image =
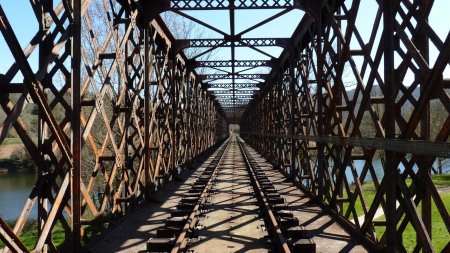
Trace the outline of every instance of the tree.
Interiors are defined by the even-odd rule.
[[[190,20],[182,18],[181,16],[175,13],[169,11],[161,14],[161,18],[162,18],[172,34],[176,39],[181,39],[204,38],[211,37],[209,31],[202,27],[198,25],[194,22]],[[194,47],[196,48],[187,48],[183,51],[187,58],[191,59],[205,51],[205,48]],[[209,52],[198,57],[196,60],[206,61],[213,60],[215,55],[215,51],[213,50]],[[203,67],[197,70],[198,74],[205,74],[206,71]]]
[[[436,100],[430,103],[430,109],[431,113],[430,122],[431,122],[430,127],[430,134],[431,140],[435,140],[448,116],[449,112],[448,112],[443,104]],[[443,168],[449,166],[450,161],[447,159],[442,158],[444,157],[437,157],[437,173],[440,174],[446,173],[447,171],[444,172]],[[448,144],[450,140],[446,140]]]

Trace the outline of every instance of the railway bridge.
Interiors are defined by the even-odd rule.
[[[63,0],[0,1],[0,117],[0,145],[11,136],[19,138],[36,169],[36,181],[15,220],[8,220],[0,214],[0,252],[7,252],[417,252],[450,252],[450,201],[448,161],[450,157],[450,20],[447,13],[450,6],[445,0]],[[30,16],[20,14],[30,9]]]

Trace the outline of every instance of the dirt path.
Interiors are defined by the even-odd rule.
[[[450,187],[444,187],[436,189],[438,190],[438,193],[450,193]]]
[[[23,144],[9,144],[5,145],[0,145],[0,159],[6,159],[10,158],[11,154],[15,151],[22,148],[23,146]]]

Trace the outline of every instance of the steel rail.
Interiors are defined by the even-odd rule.
[[[213,180],[217,174],[218,168],[230,143],[230,137],[226,142],[223,148],[224,152],[222,152],[221,156],[215,168],[203,190],[200,195],[191,213],[188,217],[187,221],[176,240],[173,249],[169,252],[174,253],[181,252],[187,245],[187,238],[190,232],[195,225],[201,212],[201,206],[206,202],[209,192],[213,185]],[[221,152],[220,148],[218,152]]]
[[[243,143],[239,137],[238,142],[242,154],[246,163],[254,188],[256,194],[258,199],[261,203],[264,208],[264,211],[267,216],[267,219],[264,219],[268,224],[273,236],[278,244],[276,247],[277,252],[291,253],[291,251],[277,221],[273,212],[270,207],[268,202],[263,192],[262,191],[261,186],[259,182],[256,177],[255,173],[249,159],[246,148]]]

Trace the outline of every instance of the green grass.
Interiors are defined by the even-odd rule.
[[[367,209],[369,209],[371,205],[376,194],[375,186],[374,186],[373,182],[365,182],[362,186],[362,192],[366,201]],[[438,188],[450,187],[450,174],[443,174],[441,175],[432,175],[432,179],[436,187]],[[358,216],[364,215],[364,213],[360,198],[358,196],[355,203],[355,208]],[[349,203],[344,201],[344,211],[348,210]],[[412,181],[409,177],[406,181],[406,185],[410,186]],[[353,185],[349,187],[353,193],[356,187]],[[344,191],[344,198],[348,197]],[[449,203],[450,206],[450,202]]]
[[[448,232],[439,213],[439,211],[432,200],[432,241],[436,252],[441,252],[449,241]],[[412,252],[413,251],[417,241],[416,232],[412,225],[409,223],[402,235],[403,244],[408,252]],[[375,187],[372,182],[367,182],[362,185],[362,191],[366,201],[367,208],[370,208],[376,193]],[[450,174],[446,174],[442,175],[433,175],[432,179],[437,188],[450,187]],[[443,202],[447,209],[450,210],[450,193],[441,193],[440,195]],[[358,197],[355,203],[355,209],[359,217],[364,214],[360,198]],[[375,227],[378,238],[381,238],[385,230],[385,227]],[[349,203],[345,202],[344,205],[344,211],[347,211]],[[412,179],[407,179],[406,184],[411,186]],[[381,221],[385,220],[384,216],[375,219]],[[355,189],[354,185],[350,187],[353,193]],[[421,211],[421,206],[419,204],[418,210],[420,214]],[[350,219],[354,218],[351,214]],[[343,197],[346,197],[345,193]]]
[[[367,182],[362,185],[362,193],[364,196],[367,208],[369,209],[372,202],[375,197],[376,193],[376,190],[374,185],[373,182]],[[359,195],[355,202],[355,209],[358,216],[360,216],[364,214],[363,207]],[[344,202],[344,211],[347,211],[349,204],[348,202]],[[352,192],[354,192],[356,187],[357,186],[353,185],[350,188]],[[346,198],[348,194],[344,193],[344,197]],[[349,216],[352,217],[352,216],[353,215]]]
[[[98,219],[93,225],[83,226],[84,230],[84,234],[81,241],[82,246],[88,245],[93,238],[101,234],[104,228],[110,227],[115,219],[123,216],[120,215],[108,215]],[[30,251],[34,249],[36,243],[38,238],[37,227],[37,221],[30,221],[25,225],[20,239],[25,246]],[[64,228],[58,220],[55,224],[52,230],[52,239],[53,243],[59,252],[66,252],[68,251],[67,247],[71,245],[65,245],[66,234]],[[0,239],[0,249],[6,246]],[[15,222],[8,222],[8,224],[11,228],[14,226]]]
[[[433,200],[432,202],[432,242],[436,252],[441,252],[448,242],[449,242],[448,231],[444,224],[440,214]],[[403,244],[408,252],[412,252],[417,243],[417,239],[416,232],[411,223],[409,223],[402,235]],[[371,182],[367,182],[362,185],[362,192],[366,201],[367,209],[371,205],[376,194],[375,185]],[[442,175],[433,175],[432,179],[437,188],[450,187],[450,174],[446,174]],[[450,210],[450,193],[441,193],[440,195],[443,202],[447,209]],[[360,216],[364,214],[363,208],[359,196],[355,203],[355,209],[358,216]],[[386,228],[380,226],[375,228],[378,238],[381,238]],[[349,206],[349,202],[344,202],[344,214]],[[406,184],[411,186],[412,179],[407,179]],[[384,215],[375,220],[384,221],[385,219]],[[355,189],[355,185],[350,186],[352,193]],[[419,204],[418,211],[421,212],[421,207]],[[352,219],[353,215],[350,215],[350,219]],[[343,197],[347,197],[345,193]]]
[[[37,241],[38,236],[37,229],[37,221],[32,221],[27,223],[24,227],[22,235],[21,234],[20,239],[27,249],[31,251],[34,248]],[[52,231],[52,236],[53,242],[57,248],[59,248],[63,245],[65,238],[65,234],[64,230],[62,226],[59,222],[57,222],[54,227]],[[0,242],[0,249],[4,247],[5,247],[5,245],[1,240]],[[12,224],[9,225],[12,227]]]
[[[448,232],[445,226],[437,208],[433,201],[432,208],[432,243],[434,248],[436,252],[441,252],[446,245],[449,241],[449,237]],[[416,232],[410,222],[404,231],[402,236],[403,244],[408,252],[413,252],[417,240],[416,236]],[[450,207],[450,193],[443,193],[439,196],[441,196],[442,200],[447,208],[447,211]],[[381,238],[385,230],[385,227],[374,227],[378,237]],[[385,220],[384,216],[381,217],[376,220]],[[421,214],[421,206],[419,204],[418,210]]]
[[[432,180],[437,188],[450,187],[450,174],[442,174],[440,175],[434,175],[432,176]],[[410,178],[406,179],[407,186],[411,185],[412,180]]]
[[[21,142],[23,141],[19,138],[5,138],[1,145],[19,144],[23,143]]]
[[[8,137],[10,138],[5,138],[1,144],[2,145],[18,144],[22,144],[23,143],[21,139],[22,138],[16,137]],[[33,142],[35,143],[37,142],[37,138],[32,138]]]

